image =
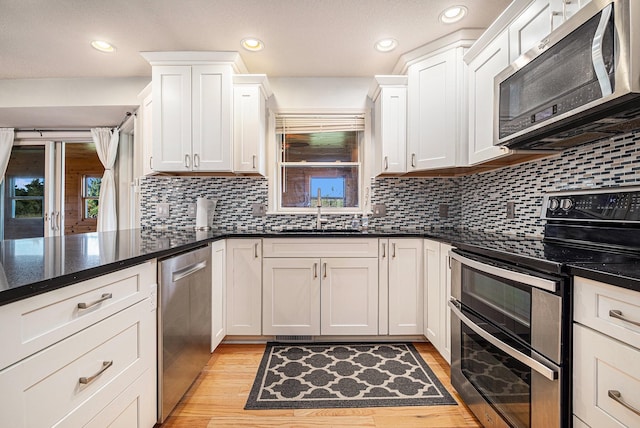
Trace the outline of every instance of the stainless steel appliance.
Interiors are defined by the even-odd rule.
[[[640,187],[624,188],[561,192],[545,195],[542,216],[546,221],[544,239],[499,236],[483,237],[477,241],[455,242],[452,252],[451,341],[451,382],[484,426],[536,427],[571,427],[571,267],[608,266],[615,270],[640,265]]]
[[[158,422],[164,421],[194,381],[211,356],[211,286],[212,282],[211,259],[211,251],[209,247],[203,247],[161,261],[158,268],[159,286],[158,337]]]
[[[640,128],[640,3],[634,0],[592,0],[560,27],[495,77],[494,143],[516,149],[542,150],[563,149]]]

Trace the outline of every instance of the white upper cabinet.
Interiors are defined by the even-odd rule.
[[[514,61],[521,55],[533,47],[590,1],[591,0],[535,0],[520,16],[513,21],[509,27],[510,50],[509,54],[510,62]]]
[[[406,173],[406,143],[407,121],[407,76],[399,75],[391,76],[376,76],[374,84],[369,93],[370,98],[374,101],[374,128],[373,135],[375,150],[374,175]]]
[[[233,136],[234,158],[234,171],[244,173],[257,173],[265,176],[266,166],[267,111],[266,107],[267,99],[271,96],[271,92],[266,75],[261,75],[236,75],[232,78],[234,82],[233,95]]]
[[[408,69],[408,117],[407,140],[407,172],[449,167],[466,166],[466,110],[466,88],[462,57],[464,49],[461,45],[443,50],[418,62],[411,64]]]
[[[152,130],[153,140],[153,155],[152,162],[153,170],[158,172],[213,171],[232,171],[232,116],[233,74],[239,70],[247,71],[240,61],[237,53],[221,52],[147,52],[142,54],[153,66],[152,72],[153,124]]]
[[[494,145],[494,77],[509,65],[509,34],[505,31],[497,36],[493,41],[468,63],[469,91],[468,103],[469,107],[468,144],[468,158],[469,164],[477,164],[497,158],[508,155],[510,151]]]
[[[140,128],[136,134],[136,143],[135,150],[137,150],[136,156],[140,159],[141,171],[142,175],[149,175],[154,173],[152,166],[152,152],[153,148],[152,135],[152,87],[151,83],[138,95],[140,106],[138,112]]]

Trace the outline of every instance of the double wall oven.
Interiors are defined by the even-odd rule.
[[[542,216],[546,223],[543,238],[488,236],[476,241],[455,242],[451,255],[452,264],[451,313],[451,383],[484,426],[511,427],[571,427],[571,363],[572,281],[568,271],[570,265],[616,265],[640,263],[640,187],[625,187],[583,191],[559,192],[546,195],[543,202]]]

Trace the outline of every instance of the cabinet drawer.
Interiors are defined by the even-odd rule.
[[[302,239],[296,238],[284,238],[280,239],[263,239],[263,257],[374,257],[378,257],[378,240],[375,238],[306,238]]]
[[[583,278],[577,276],[574,281],[575,298],[574,303],[574,320],[635,347],[640,349],[640,326],[633,323],[640,323],[640,292],[635,291]],[[616,318],[616,315],[624,318],[625,319]]]
[[[4,426],[17,427],[80,426],[86,423],[117,396],[149,367],[153,367],[155,331],[155,311],[151,311],[148,299],[130,307],[0,372],[0,390],[2,394],[0,409]]]
[[[620,397],[627,405],[640,411],[640,397],[637,393],[640,389],[640,366],[636,363],[640,358],[640,350],[629,346],[578,324],[574,324],[574,341],[573,410],[575,415],[590,426],[599,428],[603,427],[640,426],[640,416],[609,396],[612,391],[617,391]]]
[[[151,261],[76,284],[6,305],[0,312],[0,325],[10,325],[14,328],[0,330],[0,341],[3,345],[3,351],[0,355],[0,369],[8,366],[93,324],[137,302],[149,297],[156,281],[156,261]],[[83,310],[79,305],[88,307]]]
[[[85,425],[83,426],[90,427],[129,428],[149,428],[155,426],[157,413],[156,406],[156,384],[155,371],[149,368],[144,374],[134,381],[125,391],[120,394]]]

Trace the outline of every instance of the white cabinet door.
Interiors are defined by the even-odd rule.
[[[232,171],[231,155],[232,103],[232,80],[231,72],[227,66],[213,65],[192,66],[192,124],[193,128],[192,141],[192,170],[197,171]]]
[[[378,258],[322,258],[321,263],[321,335],[373,335],[378,334]]]
[[[154,66],[152,70],[153,126],[153,170],[158,171],[232,171],[231,141],[232,115],[231,109],[232,95],[231,68],[227,66],[215,65],[171,65],[169,66]]]
[[[135,149],[136,162],[140,167],[135,171],[139,171],[144,175],[149,175],[154,173],[152,163],[153,149],[152,128],[153,124],[152,95],[152,84],[150,83],[138,96],[140,105],[138,112],[140,128],[136,130],[135,141]]]
[[[509,65],[509,35],[507,30],[498,36],[477,56],[468,64],[469,90],[469,137],[468,141],[469,149],[469,164],[476,164],[507,155],[509,151],[493,145],[494,137],[494,77]]]
[[[233,98],[234,113],[233,117],[234,167],[234,172],[257,173],[265,176],[266,164],[266,100],[260,84],[235,84]]]
[[[464,97],[463,88],[464,84],[462,67],[461,48],[455,48],[409,66],[408,93],[407,171],[413,171],[458,166],[458,156],[460,145],[460,132],[461,122],[460,97]]]
[[[262,272],[261,239],[227,239],[226,244],[226,329],[228,335],[261,335],[262,284]]]
[[[441,297],[440,332],[441,330],[441,346],[438,350],[445,360],[450,364],[451,362],[451,313],[448,304],[451,294],[451,269],[449,252],[453,247],[449,245],[440,243],[440,275]]]
[[[513,62],[521,55],[533,47],[551,32],[552,26],[552,18],[561,18],[560,13],[553,11],[549,0],[535,0],[520,16],[513,21],[509,27],[509,63]]]
[[[376,163],[373,170],[376,175],[394,173],[406,173],[406,157],[407,107],[407,90],[406,79],[404,85],[397,85],[391,86],[381,85],[380,91],[375,101],[375,124],[374,137]],[[405,79],[405,76],[392,76]]]
[[[191,117],[192,98],[191,93],[191,66],[153,66],[152,73],[153,123],[152,127],[153,143],[153,170],[158,171],[189,171],[191,167],[191,140],[192,136]]]
[[[222,341],[226,334],[226,295],[225,291],[226,285],[226,279],[225,240],[220,240],[212,243],[212,311],[212,335],[211,352],[213,352]]]
[[[425,313],[424,317],[425,323],[424,334],[446,361],[450,363],[451,348],[450,325],[450,312],[447,304],[451,291],[451,270],[449,264],[449,251],[452,246],[431,240],[424,240],[425,282]]]
[[[389,239],[389,335],[410,334],[423,334],[423,277],[422,254],[422,239],[409,239]]]
[[[425,278],[424,309],[424,333],[427,339],[440,351],[442,342],[441,321],[441,314],[444,310],[441,286],[440,269],[440,246],[439,242],[431,240],[424,240],[424,258]]]
[[[320,259],[316,258],[265,258],[263,262],[263,335],[320,335]]]

